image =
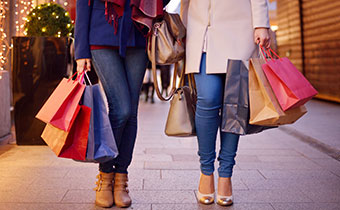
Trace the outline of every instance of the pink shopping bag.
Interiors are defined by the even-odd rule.
[[[271,48],[270,50],[279,58],[268,60],[266,58],[266,63],[262,65],[263,70],[268,80],[283,111],[293,108],[298,107],[304,104],[317,94],[317,92],[314,88],[298,69],[292,64],[288,58],[280,58]],[[271,56],[268,50],[267,53]]]
[[[54,126],[65,131],[69,131],[74,120],[76,116],[76,110],[85,88],[85,86],[79,82],[81,75],[79,75],[76,80],[66,79],[67,78],[62,79],[62,80],[54,91],[45,103],[36,116],[36,118],[46,123],[49,123]]]

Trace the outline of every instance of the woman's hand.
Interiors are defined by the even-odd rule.
[[[255,42],[257,45],[259,44],[264,47],[266,48],[270,48],[271,41],[270,38],[269,29],[267,28],[255,28],[254,34],[254,38]]]
[[[89,58],[85,59],[80,59],[76,60],[77,66],[77,70],[78,74],[82,73],[85,69],[85,71],[90,71],[91,69],[91,59],[87,59]]]

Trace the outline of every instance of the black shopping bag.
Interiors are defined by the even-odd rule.
[[[225,84],[224,99],[222,111],[222,121],[221,130],[224,132],[228,132],[242,135],[258,133],[265,129],[274,128],[265,126],[251,125],[249,123],[250,114],[249,101],[249,72],[242,60],[233,60],[229,59],[228,62],[226,78]]]

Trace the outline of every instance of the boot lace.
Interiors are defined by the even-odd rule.
[[[97,191],[101,191],[103,182],[102,176],[99,174],[95,177],[98,179],[95,183],[97,186],[92,190]]]

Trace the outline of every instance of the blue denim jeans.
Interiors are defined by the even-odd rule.
[[[118,157],[115,159],[99,165],[99,170],[107,173],[111,172],[126,173],[131,162],[137,131],[137,117],[139,96],[145,72],[147,60],[147,56],[144,48],[128,48],[126,52],[126,57],[124,58],[120,56],[118,50],[109,49],[91,50],[93,64],[97,74],[102,84],[107,97],[109,109],[109,116],[119,153]]]
[[[201,59],[200,73],[195,75],[195,79],[197,86],[197,103],[195,119],[196,130],[198,139],[198,154],[200,158],[200,164],[201,172],[206,175],[211,175],[214,171],[214,165],[216,157],[216,140],[218,129],[221,123],[221,118],[220,113],[223,103],[223,98],[225,79],[225,74],[206,74],[206,55],[204,52]],[[235,165],[235,158],[238,145],[239,135],[220,131],[220,135],[221,145],[218,158],[219,164],[218,172],[220,177],[232,177],[233,166]]]

